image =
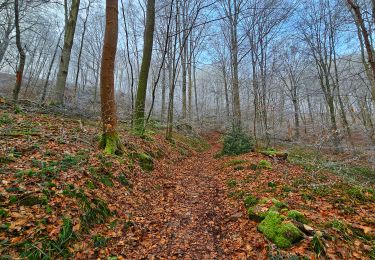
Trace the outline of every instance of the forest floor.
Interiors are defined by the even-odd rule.
[[[289,161],[271,159],[259,153],[253,152],[238,156],[217,156],[222,146],[221,134],[215,132],[205,135],[204,139],[175,133],[173,143],[165,142],[161,129],[156,126],[142,138],[132,134],[125,124],[120,124],[120,134],[126,148],[125,154],[121,156],[104,156],[97,148],[100,122],[37,112],[28,112],[27,108],[15,109],[3,104],[0,111],[0,259],[23,257],[34,259],[62,258],[89,259],[313,259],[321,258],[334,259],[375,259],[375,209],[374,172],[366,168],[350,168],[345,172],[355,172],[360,178],[355,184],[331,169],[319,167],[308,160],[312,154],[304,150],[291,153]],[[244,200],[250,196],[259,199],[277,199],[290,209],[303,213],[308,224],[318,236],[308,235],[288,249],[279,249],[258,230],[259,223],[249,218]]]

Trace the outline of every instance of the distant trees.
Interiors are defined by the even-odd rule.
[[[334,64],[336,52],[338,20],[339,16],[334,13],[336,9],[335,2],[326,2],[322,1],[318,3],[307,3],[306,9],[307,13],[302,13],[301,34],[308,47],[309,53],[314,61],[320,86],[327,106],[330,120],[332,141],[335,148],[338,152],[340,149],[341,142],[336,115],[335,97],[339,87],[337,79],[337,74],[333,74],[335,70]]]
[[[115,115],[129,122],[140,135],[155,119],[166,128],[165,138],[172,139],[175,126],[179,124],[210,128],[231,126],[252,134],[259,143],[270,146],[272,140],[285,139],[300,142],[329,139],[334,147],[343,147],[360,134],[365,139],[375,141],[375,85],[373,32],[375,28],[374,1],[350,0],[315,1],[269,0],[224,0],[216,1],[194,0],[153,0],[143,1],[121,0],[122,16],[118,33],[121,40],[118,45],[118,54],[113,64],[113,78],[108,78],[102,70],[112,71],[112,67],[103,61],[114,55],[103,49],[105,22],[102,1],[93,0],[35,1],[19,1],[18,19],[15,12],[15,1],[0,1],[0,69],[4,76],[17,74],[15,84],[7,88],[0,88],[1,95],[33,100],[37,97],[40,103],[48,105],[51,100],[82,112],[88,109],[94,113],[99,113],[100,97],[105,100],[101,111],[112,116],[103,116],[103,133],[111,133],[112,126],[116,129]]]
[[[8,3],[6,2],[3,3],[3,7],[0,10],[3,9],[5,13],[4,15],[4,19],[3,21],[4,23],[2,27],[2,37],[0,40],[0,63],[1,63],[7,50],[11,40],[13,31],[15,26],[15,20],[13,17],[13,13],[12,11],[14,8],[13,9],[9,7],[10,5],[8,0]]]
[[[103,133],[100,142],[100,148],[104,149],[104,152],[108,154],[113,154],[121,151],[121,146],[120,139],[117,132],[117,117],[114,84],[114,74],[116,53],[117,49],[118,31],[118,0],[106,0],[106,17],[104,41],[101,67],[100,82],[101,105],[101,109],[103,129]]]
[[[292,44],[285,44],[285,46],[280,49],[280,58],[279,75],[287,94],[290,98],[292,102],[294,111],[295,134],[294,138],[298,140],[300,137],[300,105],[299,103],[302,80],[302,78],[304,75],[304,71],[307,67],[307,63],[301,53],[301,50]]]
[[[64,0],[65,20],[65,26],[64,41],[63,48],[61,54],[59,67],[57,77],[55,98],[56,104],[60,105],[64,104],[65,91],[68,73],[69,69],[69,65],[71,56],[71,52],[73,44],[75,31],[78,15],[80,0],[72,0],[70,11],[68,5],[67,0]]]

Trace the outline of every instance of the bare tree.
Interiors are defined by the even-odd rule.
[[[20,92],[23,76],[24,68],[25,64],[26,56],[25,52],[22,46],[21,38],[21,34],[19,22],[19,2],[20,1],[16,0],[14,2],[14,15],[15,19],[16,37],[16,43],[19,55],[19,62],[16,74],[16,81],[13,93],[13,101],[16,103],[18,101],[18,97]]]
[[[67,0],[64,0],[65,16],[65,24],[64,43],[60,59],[60,63],[58,72],[57,76],[55,102],[59,105],[63,105],[64,103],[65,92],[70,60],[73,43],[78,14],[80,2],[80,0],[72,0],[71,8],[68,15],[68,7]]]

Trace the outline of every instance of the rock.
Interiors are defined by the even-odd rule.
[[[262,221],[266,216],[268,212],[269,209],[270,208],[263,204],[259,204],[252,207],[248,208],[248,215],[250,219],[258,222]]]
[[[288,248],[303,239],[303,234],[301,230],[297,228],[294,224],[286,220],[286,218],[276,211],[270,210],[267,214],[263,221],[258,225],[258,230],[261,232],[279,248]]]
[[[259,202],[255,203],[248,203],[251,202],[255,202],[249,198],[247,204],[245,200],[245,205],[248,209],[248,215],[251,220],[257,221],[259,222],[263,220],[266,216],[269,211],[276,211],[276,212],[284,210],[287,208],[287,204],[281,202],[276,199],[272,198],[272,199],[265,198],[260,200],[256,200]]]
[[[309,235],[313,235],[315,232],[315,231],[312,227],[305,224],[303,224],[303,229],[302,231],[307,234]]]

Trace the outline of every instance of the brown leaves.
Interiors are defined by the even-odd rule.
[[[338,217],[363,235],[370,236],[374,231],[371,220],[375,213],[373,204],[345,205],[358,211],[354,214],[343,214],[334,202],[342,191],[335,189],[323,196],[315,193],[307,185],[312,181],[311,176],[299,167],[286,163],[272,162],[272,170],[258,172],[249,168],[250,164],[256,164],[265,157],[254,152],[233,158],[229,157],[214,159],[214,154],[220,150],[219,135],[215,134],[209,137],[213,147],[204,153],[188,152],[191,156],[181,155],[178,149],[165,141],[163,135],[153,136],[154,141],[148,141],[122,131],[120,135],[131,151],[163,152],[161,158],[155,158],[155,170],[148,174],[143,173],[137,163],[125,156],[120,158],[102,156],[92,139],[100,130],[93,124],[85,124],[84,131],[80,121],[47,116],[21,114],[15,117],[16,125],[28,122],[38,128],[43,135],[0,140],[1,148],[8,149],[10,142],[19,154],[14,162],[7,165],[7,174],[2,175],[0,186],[4,199],[0,197],[1,208],[6,208],[7,215],[1,218],[1,223],[9,223],[9,230],[0,229],[0,240],[8,239],[13,244],[28,240],[37,243],[42,236],[56,241],[61,231],[64,217],[71,219],[73,231],[80,235],[66,246],[76,259],[104,259],[110,256],[116,256],[120,259],[138,259],[146,257],[160,259],[196,258],[243,259],[264,259],[270,253],[280,252],[256,230],[257,224],[249,219],[241,198],[243,194],[250,193],[259,198],[278,198],[306,214],[312,228],[323,226]],[[368,242],[360,239],[353,239],[353,233],[348,232],[354,245],[343,239],[346,235],[328,226],[324,232],[336,237],[336,241],[326,240],[329,257],[345,259],[365,258],[365,254],[370,250]],[[81,189],[90,202],[91,209],[96,207],[92,200],[98,198],[106,203],[109,209],[117,214],[108,218],[105,223],[92,226],[88,232],[83,232],[82,215],[84,211],[82,202],[71,194]],[[46,198],[46,202],[30,206],[21,206],[17,203],[10,203],[10,199],[30,192]],[[286,254],[304,255],[314,259],[314,255],[309,244],[311,237],[306,239],[287,251],[280,251]],[[48,173],[60,167],[64,156],[73,157],[84,150],[88,161],[70,166],[66,170]],[[247,162],[242,170],[221,166],[233,159],[240,159]],[[94,248],[93,235],[104,236],[109,242],[102,248]],[[120,175],[125,176],[133,186],[126,186],[118,180]],[[236,179],[236,186],[229,188],[227,184],[228,179]],[[102,180],[104,176],[111,180],[113,186],[104,184]],[[19,254],[10,247],[9,254],[17,258]],[[275,188],[268,187],[269,181],[278,184]],[[305,184],[298,186],[293,185],[302,180]],[[336,181],[337,177],[328,175],[329,179]],[[284,191],[285,186],[289,188],[288,192]],[[50,163],[55,166],[48,168]]]

